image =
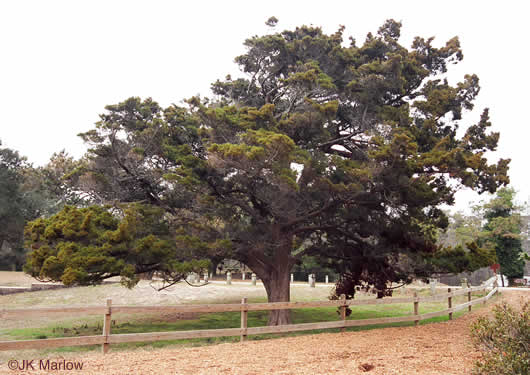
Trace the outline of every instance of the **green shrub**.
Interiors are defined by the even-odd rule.
[[[487,375],[530,375],[530,301],[522,304],[520,311],[505,303],[494,306],[494,319],[490,319],[483,317],[479,318],[472,326],[472,336],[475,347],[482,351],[482,357],[475,365],[474,374]]]

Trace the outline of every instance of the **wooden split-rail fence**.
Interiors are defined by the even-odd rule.
[[[413,297],[401,298],[347,300],[344,295],[338,300],[301,302],[248,303],[244,297],[240,304],[214,304],[159,306],[134,306],[112,305],[111,300],[107,300],[106,306],[32,308],[30,309],[0,309],[0,318],[4,319],[9,317],[22,318],[32,316],[45,317],[55,314],[70,313],[74,315],[87,315],[102,314],[104,318],[102,335],[29,340],[5,341],[0,341],[0,350],[43,349],[57,347],[89,345],[97,344],[102,345],[103,354],[107,352],[111,344],[131,342],[148,342],[168,340],[230,336],[240,336],[242,342],[249,335],[258,334],[281,333],[322,329],[341,328],[343,332],[346,327],[414,321],[416,326],[419,321],[448,314],[451,320],[454,312],[467,308],[471,312],[471,306],[480,303],[485,303],[498,291],[496,286],[485,296],[472,300],[472,292],[487,290],[487,286],[481,286],[453,291],[449,288],[447,293],[436,294],[431,296],[420,297],[416,292]],[[189,313],[233,312],[238,310],[241,314],[241,326],[237,328],[126,334],[111,334],[111,320],[112,314],[121,313],[158,313],[162,312]],[[248,311],[278,310],[334,306],[340,308],[340,321],[334,321],[273,326],[247,327]],[[404,316],[372,319],[346,320],[346,307],[357,305],[373,305],[392,304],[413,303],[413,314]],[[442,299],[447,299],[449,308],[439,311],[419,314],[419,303],[436,301]],[[453,296],[467,295],[468,302],[453,306]]]

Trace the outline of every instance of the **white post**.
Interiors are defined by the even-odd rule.
[[[436,293],[436,287],[437,279],[433,278],[431,278],[429,279],[430,283],[429,282],[430,286],[431,295],[435,295]]]
[[[315,288],[315,276],[316,275],[312,274],[310,276],[310,287]]]
[[[244,272],[242,272],[242,280],[245,280],[246,278],[246,273]]]
[[[206,284],[209,280],[209,276],[207,272],[205,272],[204,275],[204,281]]]
[[[251,276],[252,284],[252,285],[256,285],[256,274],[254,273],[253,272]]]
[[[227,272],[226,275],[227,279],[226,283],[227,281],[227,285],[231,285],[232,276],[231,278],[231,272]]]
[[[328,284],[329,284],[329,277],[327,274],[325,277],[325,283]]]

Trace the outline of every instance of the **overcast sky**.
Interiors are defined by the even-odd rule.
[[[527,91],[530,86],[527,16],[523,1],[394,1],[218,1],[51,1],[0,1],[0,138],[4,147],[14,148],[36,165],[45,164],[53,152],[64,149],[75,157],[81,156],[86,149],[77,134],[92,128],[105,105],[118,103],[131,96],[151,97],[165,107],[196,94],[208,96],[210,83],[229,74],[239,75],[233,59],[244,51],[242,43],[248,37],[269,32],[264,23],[271,15],[279,18],[278,31],[306,24],[322,26],[325,32],[332,33],[341,25],[346,26],[345,34],[363,42],[367,32],[376,32],[386,19],[393,18],[403,22],[401,43],[409,47],[414,36],[435,37],[435,45],[440,46],[453,36],[459,36],[464,54],[464,61],[452,69],[451,80],[460,80],[466,72],[479,75],[482,89],[474,111],[465,115],[462,125],[476,123],[484,107],[489,107],[494,130],[502,133],[498,150],[491,158],[511,158],[510,178],[522,201],[530,197],[529,152],[530,128],[525,114],[529,107]],[[458,195],[457,206],[462,209],[478,198],[468,192]]]

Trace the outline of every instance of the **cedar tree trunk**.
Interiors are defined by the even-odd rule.
[[[270,273],[268,277],[262,279],[264,285],[268,296],[268,302],[290,302],[290,267],[275,267]],[[270,310],[268,324],[269,326],[291,324],[290,310]]]
[[[245,263],[262,281],[267,292],[268,302],[290,302],[290,273],[294,263],[294,259],[290,256],[292,243],[290,236],[288,241],[280,241],[287,245],[279,246],[275,249],[273,257],[268,258],[260,257],[259,260],[255,258],[251,258]],[[269,326],[291,324],[290,310],[270,310],[268,324]]]

